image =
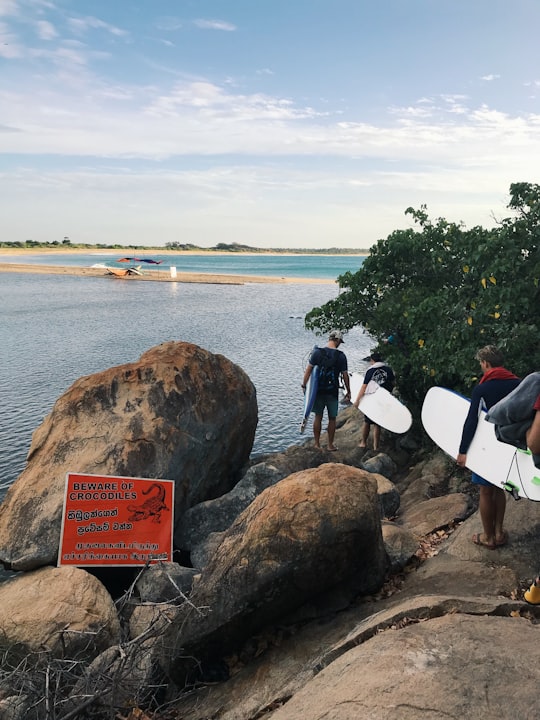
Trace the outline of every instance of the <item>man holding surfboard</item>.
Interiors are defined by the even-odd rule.
[[[320,437],[322,429],[322,422],[325,408],[328,415],[328,451],[337,451],[334,441],[336,426],[336,419],[338,412],[339,381],[342,377],[346,390],[345,399],[350,399],[350,389],[347,359],[344,353],[337,348],[344,342],[343,333],[338,330],[332,330],[329,334],[327,345],[323,348],[315,347],[309,359],[302,383],[304,394],[315,367],[317,371],[318,385],[312,409],[315,415],[313,426],[313,431],[315,442],[315,447],[320,448]]]
[[[477,352],[476,356],[483,373],[478,385],[473,389],[469,411],[463,427],[457,462],[460,467],[466,467],[467,453],[473,439],[478,425],[479,409],[489,409],[519,385],[521,379],[503,367],[503,357],[501,351],[493,345],[488,345]],[[497,487],[473,472],[471,478],[472,482],[479,485],[479,511],[484,533],[476,533],[471,537],[474,543],[490,549],[494,549],[505,544],[508,538],[503,526],[506,504],[506,494],[502,488]]]
[[[364,377],[363,383],[353,404],[358,409],[363,396],[379,386],[391,392],[393,391],[395,383],[395,376],[391,367],[383,362],[381,354],[377,352],[373,352],[369,357],[370,367],[367,371]],[[366,448],[371,426],[374,426],[373,450],[377,451],[379,446],[381,429],[379,425],[371,420],[368,416],[364,414],[364,422],[362,432],[362,437],[358,447]]]
[[[529,375],[520,383],[519,387],[490,409],[486,419],[496,425],[498,439],[522,449],[527,449],[533,456],[536,467],[540,468],[540,371]],[[524,594],[524,598],[529,604],[540,605],[540,575],[535,578],[529,589]]]

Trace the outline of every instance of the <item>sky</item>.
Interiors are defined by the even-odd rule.
[[[207,247],[234,242],[262,248],[367,248],[391,232],[414,225],[404,210],[426,205],[430,217],[488,227],[511,214],[507,207],[510,183],[540,181],[540,2],[533,0],[207,0],[0,0],[0,240],[87,243],[158,246],[177,241]]]

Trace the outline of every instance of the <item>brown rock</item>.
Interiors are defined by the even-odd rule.
[[[478,718],[492,716],[494,707],[498,718],[532,718],[536,716],[537,694],[539,675],[533,655],[540,639],[540,628],[522,618],[480,617],[450,614],[443,617],[380,633],[368,641],[338,658],[320,673],[280,709],[272,714],[272,720],[319,720],[331,718],[335,720],[356,720],[361,717],[376,720],[414,719],[437,720],[444,717],[461,718]],[[510,657],[508,647],[517,648]],[[529,652],[519,652],[518,648],[530,648]]]
[[[27,570],[55,562],[58,551],[65,476],[68,471],[105,475],[171,479],[175,481],[175,517],[177,525],[186,509],[203,500],[226,492],[235,484],[251,450],[257,422],[256,389],[242,370],[222,356],[212,354],[190,343],[167,342],[144,353],[139,360],[79,379],[56,403],[52,411],[34,434],[26,468],[10,489],[0,508],[0,562],[16,570]]]
[[[209,614],[192,611],[187,617],[181,616],[170,634],[177,637],[177,647],[165,649],[165,663],[178,682],[184,669],[182,658],[191,655],[200,658],[223,653],[266,624],[294,610],[307,600],[333,587],[348,585],[351,594],[367,594],[379,588],[383,581],[387,560],[382,537],[376,479],[364,471],[336,463],[331,463],[294,474],[262,492],[223,535],[221,544],[202,573],[190,599],[194,606],[209,608]]]
[[[418,536],[426,535],[434,531],[452,524],[455,521],[463,520],[471,513],[471,503],[469,498],[461,493],[453,493],[446,496],[432,498],[419,503],[406,509],[399,521]]]
[[[103,650],[119,640],[120,627],[115,606],[109,594],[99,580],[83,570],[72,567],[53,568],[47,567],[17,577],[0,585],[0,644],[4,650],[18,657],[33,653],[37,656],[45,650],[58,657],[69,657],[89,660],[95,657]]]

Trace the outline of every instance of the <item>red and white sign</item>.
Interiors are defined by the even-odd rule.
[[[67,473],[58,565],[93,566],[136,566],[161,561],[172,561],[174,490],[174,482],[170,480],[157,480],[72,473]]]

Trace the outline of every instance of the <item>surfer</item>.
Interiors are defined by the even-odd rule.
[[[327,409],[328,419],[327,433],[328,437],[328,451],[334,451],[338,449],[334,444],[334,440],[338,410],[339,380],[341,376],[346,389],[345,398],[350,400],[350,389],[347,359],[345,354],[337,348],[344,342],[342,331],[332,330],[329,334],[327,345],[323,348],[315,347],[309,359],[302,383],[302,388],[305,393],[308,381],[315,366],[319,366],[319,375],[317,392],[313,406],[313,410],[315,417],[313,423],[313,431],[316,448],[320,448],[320,439],[324,410]]]
[[[393,391],[395,383],[395,376],[391,367],[387,364],[383,362],[381,354],[377,352],[372,352],[370,356],[364,360],[370,360],[370,367],[364,376],[363,383],[353,404],[358,409],[363,395],[374,391],[378,385],[391,392]],[[374,428],[373,437],[373,450],[377,452],[379,445],[381,428],[368,417],[364,414],[364,421],[361,440],[359,444],[359,448],[366,448],[370,432],[371,426]]]
[[[531,426],[526,434],[527,447],[535,455],[540,456],[540,394],[539,394],[534,405],[535,415]],[[540,604],[540,576],[537,576],[527,592],[525,592],[524,599],[531,604]]]
[[[473,389],[469,411],[463,427],[462,436],[456,461],[461,468],[466,466],[467,452],[472,442],[477,428],[479,411],[484,405],[488,410],[519,385],[521,379],[503,367],[503,355],[497,347],[489,345],[480,349],[476,355],[483,374],[477,386]],[[503,527],[506,505],[506,494],[502,488],[497,487],[473,472],[470,480],[479,486],[479,511],[484,533],[476,533],[471,537],[474,543],[490,549],[495,549],[506,544],[509,538]]]
[[[533,456],[536,467],[540,467],[540,372],[536,372],[529,375],[520,383],[519,387],[490,409],[486,419],[495,424],[498,439],[522,449],[528,449]],[[524,594],[524,598],[529,604],[540,605],[540,576],[537,576],[528,590]]]

